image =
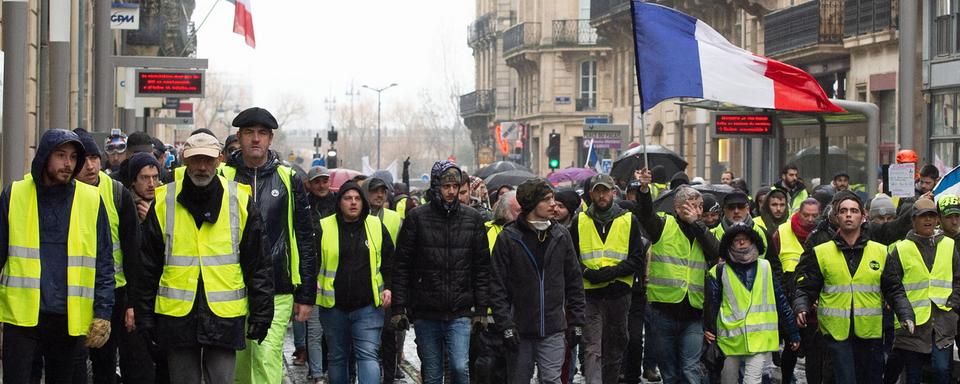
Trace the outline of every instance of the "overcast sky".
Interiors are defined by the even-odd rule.
[[[205,15],[212,9],[209,17],[198,32],[198,57],[209,59],[210,70],[243,74],[249,77],[254,89],[254,103],[270,109],[275,109],[281,94],[290,93],[302,95],[310,112],[307,121],[295,125],[301,127],[324,126],[327,118],[323,100],[332,95],[340,106],[350,102],[345,94],[352,84],[363,97],[374,99],[376,93],[359,88],[363,83],[377,88],[398,82],[398,87],[383,92],[384,110],[392,100],[413,99],[424,89],[442,100],[446,95],[445,77],[457,79],[464,94],[474,89],[473,53],[466,44],[467,25],[474,19],[474,2],[469,0],[288,0],[278,1],[252,0],[257,47],[253,49],[245,45],[243,37],[232,32],[234,5],[225,0],[198,0],[192,19],[199,26]]]

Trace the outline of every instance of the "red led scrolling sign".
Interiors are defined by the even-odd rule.
[[[774,135],[774,125],[773,116],[769,114],[755,113],[717,113],[714,119],[714,137],[770,137]]]
[[[164,70],[138,69],[136,72],[136,97],[153,97],[202,98],[204,95],[204,70]]]

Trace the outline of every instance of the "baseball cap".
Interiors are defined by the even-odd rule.
[[[308,175],[308,180],[313,180],[317,178],[322,176],[329,177],[330,173],[326,167],[322,166],[314,166],[309,170]]]
[[[930,213],[939,214],[936,204],[932,200],[923,198],[917,200],[914,204],[914,209],[913,216],[916,217],[925,214]]]
[[[938,203],[939,209],[941,214],[945,216],[955,214],[960,214],[960,196],[952,194],[947,194],[939,196]]]
[[[592,192],[596,186],[601,185],[605,186],[609,189],[613,189],[615,187],[615,183],[613,179],[610,175],[604,174],[600,174],[593,176],[590,180],[589,188]]]
[[[735,204],[749,204],[748,198],[746,194],[738,190],[726,195],[723,200],[723,206]]]
[[[202,155],[210,157],[219,157],[221,149],[219,141],[214,136],[204,133],[198,133],[189,137],[184,145],[183,156],[185,159],[197,155]]]

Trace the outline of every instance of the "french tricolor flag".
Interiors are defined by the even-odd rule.
[[[830,102],[824,91],[813,77],[798,68],[767,58],[755,55],[730,43],[721,35],[702,21],[670,8],[655,4],[633,0],[632,5],[638,79],[643,112],[649,110],[663,100],[678,97],[694,97],[736,104],[741,106],[804,112],[843,112],[844,110]]]
[[[251,0],[227,0],[235,4],[235,8],[233,28],[233,32],[244,36],[247,45],[253,48],[256,46],[252,14],[252,7]]]

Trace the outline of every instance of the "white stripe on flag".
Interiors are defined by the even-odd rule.
[[[703,98],[713,100],[721,100],[739,105],[746,105],[755,107],[774,108],[774,89],[773,80],[765,76],[766,66],[766,59],[753,55],[748,52],[729,43],[725,38],[702,21],[697,20],[695,35],[699,49],[701,73],[703,85]]]

